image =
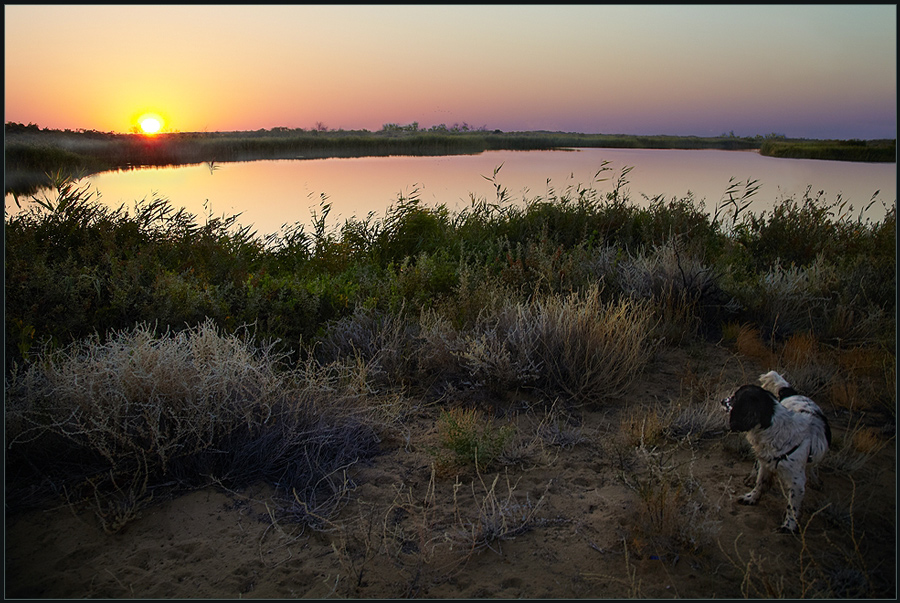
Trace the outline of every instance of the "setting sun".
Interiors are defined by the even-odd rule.
[[[156,134],[162,129],[162,123],[159,117],[147,115],[141,118],[139,123],[142,130],[145,134]]]
[[[162,117],[155,113],[145,113],[137,119],[137,123],[142,133],[149,135],[157,134],[162,130],[165,123]]]

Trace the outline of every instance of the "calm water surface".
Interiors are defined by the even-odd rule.
[[[594,185],[602,194],[611,190],[623,168],[630,166],[625,189],[634,204],[647,205],[645,196],[684,197],[690,192],[710,210],[722,199],[731,178],[743,181],[756,178],[760,187],[749,210],[759,213],[786,196],[800,198],[809,185],[813,194],[823,190],[829,203],[840,196],[858,211],[867,205],[875,192],[881,190],[866,217],[879,221],[896,201],[896,164],[782,159],[770,158],[751,151],[617,149],[588,149],[568,151],[490,151],[475,155],[427,157],[380,157],[274,160],[141,169],[97,174],[86,179],[107,205],[133,207],[135,201],[159,196],[202,217],[240,214],[239,223],[252,224],[260,235],[279,231],[284,224],[310,223],[313,211],[319,213],[323,195],[332,206],[328,221],[334,227],[352,216],[364,217],[370,212],[380,215],[401,196],[415,195],[426,205],[446,204],[451,210],[468,207],[472,195],[496,201],[496,188],[488,180],[500,166],[495,180],[507,189],[513,203],[548,194],[549,186],[559,194],[569,185],[589,185],[605,160],[609,169],[599,176],[610,178]],[[9,195],[5,207],[16,209]]]

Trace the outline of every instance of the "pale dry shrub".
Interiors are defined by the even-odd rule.
[[[323,364],[346,361],[357,357],[363,360],[368,367],[368,376],[372,386],[389,387],[401,384],[416,372],[416,353],[418,330],[417,325],[405,317],[402,311],[396,314],[384,313],[358,306],[353,314],[330,324],[315,345],[315,356]]]
[[[15,386],[8,393],[14,412],[30,426],[12,440],[11,445],[44,431],[52,431],[100,455],[114,467],[148,457],[150,464],[166,471],[171,460],[205,450],[237,425],[267,421],[281,384],[270,368],[281,359],[271,355],[271,348],[258,348],[256,355],[238,336],[222,337],[209,320],[193,329],[157,336],[147,324],[116,333],[103,343],[96,337],[77,343],[51,355],[28,369],[42,374],[45,388],[27,401]]]
[[[828,452],[823,459],[822,466],[840,473],[854,473],[870,466],[870,461],[884,449],[890,440],[881,437],[877,431],[857,421],[845,432],[835,433]]]
[[[159,335],[146,325],[113,334],[104,342],[95,337],[46,356],[7,383],[7,416],[15,417],[16,432],[6,432],[19,478],[57,482],[61,489],[92,486],[104,526],[121,527],[138,505],[163,483],[187,488],[216,483],[244,485],[260,479],[274,485],[289,504],[282,510],[287,517],[318,525],[344,501],[352,485],[346,474],[349,466],[374,452],[377,441],[366,410],[358,403],[361,393],[356,366],[321,366],[311,360],[305,365],[290,371],[270,346],[258,346],[248,337],[220,334],[210,320],[192,329]]]
[[[704,295],[712,292],[716,287],[713,273],[698,254],[679,251],[680,242],[674,238],[669,244],[656,246],[644,253],[630,255],[617,265],[619,285],[624,292],[643,298],[658,297],[666,293],[686,291],[698,299]]]
[[[499,547],[502,541],[511,540],[535,527],[540,521],[536,514],[544,502],[544,494],[536,501],[532,501],[527,492],[524,498],[516,494],[517,483],[511,484],[507,473],[505,477],[506,493],[498,492],[497,486],[501,474],[497,474],[488,487],[479,471],[478,478],[483,494],[476,490],[475,481],[470,484],[474,509],[465,510],[459,494],[464,485],[458,481],[453,485],[454,515],[454,522],[450,529],[446,531],[446,536],[452,546],[461,548],[467,557],[486,549],[502,554]]]
[[[559,405],[555,402],[542,417],[535,431],[535,435],[542,443],[564,449],[570,449],[576,446],[595,441],[585,433],[583,424],[578,420],[561,411]]]
[[[465,337],[466,346],[460,355],[463,366],[475,383],[490,390],[495,395],[521,388],[533,387],[541,380],[543,367],[541,362],[539,333],[529,312],[530,307],[522,304],[511,304],[499,310],[480,314],[472,330]]]
[[[824,259],[824,255],[820,254],[810,265],[804,267],[792,265],[786,267],[778,263],[767,272],[760,275],[758,283],[759,289],[755,302],[762,322],[783,333],[791,333],[813,329],[821,332],[830,313],[832,293],[838,281],[835,267]]]
[[[844,345],[864,345],[875,341],[894,342],[896,327],[896,314],[886,312],[884,308],[873,304],[865,304],[858,299],[847,301],[841,301],[837,303],[830,309],[822,320],[822,333],[830,339],[837,341]]]
[[[445,382],[459,382],[468,376],[461,360],[465,353],[467,343],[464,336],[452,324],[446,316],[433,310],[423,310],[419,320],[420,332],[420,343],[417,350],[418,378],[427,388]]]
[[[659,319],[657,328],[666,340],[678,344],[697,336],[706,321],[714,320],[734,304],[719,287],[717,273],[704,260],[701,252],[684,248],[682,241],[674,237],[669,243],[655,247],[644,253],[629,256],[617,264],[617,281],[620,288],[626,295],[640,299],[652,300]]]
[[[618,266],[623,251],[613,246],[604,246],[602,247],[596,247],[587,254],[582,261],[582,269],[588,278],[597,281],[615,281],[617,276]]]
[[[653,315],[649,302],[624,299],[604,304],[599,286],[593,285],[585,292],[566,295],[547,295],[527,302],[511,303],[498,310],[481,314],[470,332],[465,334],[466,347],[461,353],[461,363],[475,383],[488,388],[495,394],[523,388],[536,390],[549,399],[563,397],[576,404],[598,402],[607,398],[621,396],[640,373],[655,344],[652,337]]]
[[[642,372],[655,344],[652,338],[654,321],[652,309],[647,302],[625,299],[607,303],[602,302],[600,286],[593,285],[585,293],[566,296],[550,296],[533,302],[520,316],[537,331],[539,359],[542,367],[542,386],[549,395],[563,394],[576,403],[597,403],[609,398],[621,397]]]
[[[702,402],[673,403],[664,408],[660,414],[666,436],[677,441],[686,440],[691,441],[722,434],[726,428],[725,418],[718,399],[710,398]]]

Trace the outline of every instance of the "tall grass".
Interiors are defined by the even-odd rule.
[[[769,213],[741,212],[730,226],[688,199],[654,202],[640,209],[621,195],[624,172],[615,178],[601,167],[595,181],[517,203],[499,196],[495,203],[480,198],[461,212],[422,205],[416,197],[402,198],[380,218],[350,219],[343,224],[330,224],[326,203],[309,229],[300,223],[262,240],[249,228],[237,229],[234,218],[197,217],[159,198],[137,203],[133,211],[104,207],[87,189],[60,178],[55,195],[6,220],[6,368],[25,359],[45,341],[61,346],[83,337],[148,322],[179,329],[210,319],[226,330],[253,323],[261,337],[280,339],[296,353],[320,336],[329,323],[351,315],[358,306],[390,314],[438,310],[459,326],[473,324],[484,303],[517,297],[531,298],[585,291],[601,281],[606,300],[622,296],[651,301],[671,342],[698,334],[715,335],[724,322],[752,323],[781,336],[812,329],[823,339],[890,342],[890,321],[895,309],[895,253],[896,209],[891,206],[882,222],[863,221],[838,203],[828,203],[818,196],[785,199]],[[598,184],[610,178],[616,185],[603,194]]]

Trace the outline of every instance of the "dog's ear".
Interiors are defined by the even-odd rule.
[[[782,400],[789,397],[795,396],[800,394],[794,388],[790,387],[783,387],[778,390],[778,399]]]
[[[729,428],[733,431],[748,431],[759,425],[763,429],[770,427],[777,402],[772,394],[759,386],[751,385],[745,385],[738,389],[732,397],[732,408],[729,418]]]

